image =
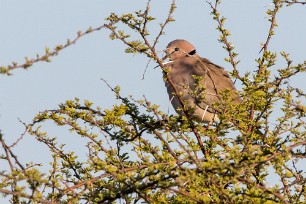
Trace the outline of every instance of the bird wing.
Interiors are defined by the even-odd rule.
[[[204,58],[187,57],[185,58],[176,60],[169,64],[169,71],[167,74],[166,86],[171,102],[178,114],[183,114],[177,109],[182,107],[181,102],[186,102],[187,107],[191,108],[195,110],[195,115],[202,120],[206,120],[205,118],[203,119],[202,116],[212,117],[213,116],[208,114],[214,114],[216,113],[212,106],[215,103],[220,100],[220,96],[217,94],[226,89],[233,90],[236,92],[234,85],[231,80],[229,74],[221,67]],[[198,77],[199,84],[196,83],[196,78]],[[176,95],[177,93],[179,97]]]
[[[220,98],[219,93],[227,89],[230,90],[234,90],[236,94],[236,89],[227,71],[224,70],[224,68],[211,62],[211,61],[205,58],[201,58],[195,62],[195,69],[198,70],[204,70],[201,72],[205,73],[204,77],[203,82],[206,88],[206,95],[205,102],[210,105],[221,99]],[[196,71],[199,72],[201,71]]]
[[[170,69],[168,73],[168,81],[166,81],[166,85],[170,100],[175,109],[181,108],[181,102],[187,102],[188,107],[194,108],[199,107],[202,109],[206,109],[209,112],[213,113],[214,111],[210,106],[213,102],[217,96],[215,92],[209,90],[212,86],[212,82],[207,75],[210,68],[206,68],[202,63],[198,63],[197,59],[190,57],[185,58],[176,60],[169,65]],[[196,85],[194,76],[202,77],[204,80],[205,90],[198,90],[198,87]],[[213,94],[207,94],[208,98],[205,98],[205,100],[201,100],[201,97],[205,95],[206,91]],[[179,95],[180,101],[178,98],[175,94]],[[208,80],[205,79],[208,78]]]

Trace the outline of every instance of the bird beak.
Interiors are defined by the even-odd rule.
[[[174,61],[166,61],[168,62],[163,62],[162,65],[166,65],[173,62]],[[158,65],[153,68],[155,69],[161,65]]]
[[[169,62],[164,62],[163,65],[166,65],[173,62],[174,61],[167,61]]]

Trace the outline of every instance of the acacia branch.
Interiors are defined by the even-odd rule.
[[[24,136],[27,132],[27,125],[18,118],[19,122],[23,124],[25,126],[25,130],[24,131],[19,137],[13,144],[9,146],[9,148],[13,148],[15,146],[22,140]]]
[[[84,32],[81,31],[77,32],[77,37],[71,40],[69,38],[65,44],[58,45],[54,47],[52,51],[48,48],[45,49],[45,55],[41,56],[37,54],[36,58],[31,58],[25,57],[25,61],[23,64],[19,64],[16,62],[12,62],[12,64],[10,65],[4,66],[0,66],[0,74],[2,74],[11,75],[11,71],[19,68],[24,69],[26,69],[38,62],[50,62],[50,57],[52,57],[56,56],[63,50],[75,44],[83,37],[89,34],[100,30],[104,28],[106,28],[112,25],[111,23],[109,24],[105,24],[101,26],[94,28],[90,27]]]
[[[172,14],[174,13],[176,6],[176,2],[177,1],[173,0],[171,6],[170,10],[167,17],[164,22],[164,23],[160,25],[161,27],[161,28],[158,35],[156,37],[154,41],[153,47],[155,48],[156,44],[157,44],[160,37],[164,34],[164,30],[167,24],[175,20],[172,18]]]
[[[168,189],[173,192],[184,196],[190,199],[191,200],[195,201],[197,203],[203,203],[201,202],[196,197],[195,199],[194,195],[191,194],[187,191],[179,190],[175,188],[171,187]]]
[[[276,19],[276,15],[278,12],[281,6],[281,3],[278,1],[274,1],[274,10],[271,10],[273,11],[268,10],[268,15],[269,15],[272,17],[268,20],[272,23],[270,23],[270,27],[268,33],[268,35],[264,44],[259,53],[263,51],[263,54],[261,60],[261,64],[260,62],[258,73],[260,74],[264,71],[265,67],[263,65],[266,59],[266,57],[265,56],[268,50],[269,43],[271,39],[274,34],[275,27],[277,26]]]
[[[234,76],[244,83],[244,82],[240,76],[237,68],[237,64],[241,61],[236,61],[235,58],[238,54],[232,51],[235,49],[233,44],[229,42],[228,37],[230,34],[230,32],[226,29],[224,28],[224,24],[225,18],[223,17],[220,18],[220,15],[218,9],[218,3],[219,5],[221,1],[220,0],[216,0],[214,5],[210,2],[206,1],[210,6],[212,10],[212,13],[211,13],[214,17],[213,19],[217,21],[218,25],[217,29],[221,32],[221,36],[219,40],[219,41],[225,45],[225,47],[223,47],[228,53],[229,57],[230,58],[225,60],[229,62],[230,62],[234,70]]]
[[[99,176],[83,181],[82,181],[75,185],[67,188],[63,191],[64,194],[68,192],[78,188],[84,185],[86,185],[94,182],[103,178],[109,177],[115,175],[112,173],[106,173]],[[121,173],[128,172],[136,170],[141,170],[149,167],[150,165],[139,165],[137,166],[124,168],[117,171],[116,173]],[[165,163],[160,163],[150,164],[152,165],[150,166],[161,165],[168,165],[171,163],[169,162],[163,162]]]
[[[1,133],[0,137],[0,141],[4,150],[5,150],[6,156],[6,160],[9,162],[11,170],[12,172],[15,168],[14,165],[13,165],[11,160],[10,157],[14,158],[14,160],[21,169],[23,173],[25,169],[24,167],[18,159],[16,155],[12,152],[11,148],[6,144],[3,138],[3,136],[1,132],[0,135]]]
[[[157,113],[156,109],[153,109],[153,111],[155,115],[158,119],[158,121],[162,124],[166,131],[170,131],[169,132],[174,139],[179,145],[189,156],[189,158],[193,159],[194,162],[197,163],[195,159],[194,161],[194,157],[195,156],[191,155],[190,151],[186,148],[185,147],[178,139],[170,129],[167,125],[166,120],[166,118],[160,119],[159,116],[158,111]],[[176,154],[171,148],[165,140],[163,139],[161,134],[156,135],[164,142],[167,148],[170,152],[173,157],[178,161],[178,156],[177,158]],[[149,101],[145,98],[146,104],[148,108],[150,105]],[[196,153],[194,153],[195,155],[196,157]],[[179,164],[178,164],[179,166],[181,165]]]
[[[258,188],[263,190],[269,193],[270,193],[282,201],[282,203],[289,204],[287,200],[279,193],[274,192],[273,190],[269,190],[266,186],[254,183],[254,182],[247,179],[242,178],[238,178],[238,180],[242,182],[247,184],[254,185]]]
[[[294,4],[297,4],[306,5],[306,1],[301,1],[293,0],[289,1],[291,0],[283,0],[282,3],[285,3],[289,5],[287,6],[290,6]]]
[[[57,202],[49,201],[45,199],[34,198],[32,195],[29,195],[21,192],[13,191],[8,190],[0,188],[0,192],[7,195],[11,195],[25,198],[36,201],[37,202],[47,204],[57,204]]]
[[[285,150],[276,152],[272,155],[268,157],[264,161],[258,162],[252,165],[252,167],[255,167],[263,163],[266,163],[270,161],[276,157],[284,153],[285,152],[289,152],[293,149],[299,146],[304,146],[306,145],[306,141],[300,141],[302,142],[298,142],[292,145],[288,146]]]

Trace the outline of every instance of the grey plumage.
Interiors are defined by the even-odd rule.
[[[184,114],[188,108],[189,116],[206,123],[217,122],[218,118],[215,111],[212,107],[213,104],[220,100],[219,92],[227,89],[234,92],[233,96],[237,98],[235,100],[239,101],[235,88],[228,73],[221,67],[213,63],[207,59],[201,57],[196,53],[195,48],[192,44],[185,40],[175,40],[167,45],[166,54],[171,61],[164,66],[169,69],[166,73],[168,79],[165,83],[169,97],[174,108],[179,115],[184,115]],[[182,101],[185,107],[183,112],[182,110]],[[195,82],[199,80],[199,84]]]

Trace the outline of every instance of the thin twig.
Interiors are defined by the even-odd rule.
[[[268,49],[269,43],[271,39],[274,34],[275,27],[277,26],[276,21],[276,15],[278,12],[281,5],[282,4],[277,1],[275,1],[274,6],[274,10],[272,11],[271,18],[269,21],[271,22],[270,27],[269,29],[267,38],[264,44],[259,53],[263,51],[263,54],[261,60],[261,64],[263,64],[265,60],[264,54],[265,55]],[[263,72],[264,66],[260,66],[258,72],[259,74]]]
[[[12,151],[8,145],[7,146],[3,138],[1,136],[0,140],[5,151],[7,156],[7,160],[10,164],[11,168],[11,170],[14,170],[15,168],[12,163],[10,159],[10,157],[13,157],[15,162],[16,162],[16,163],[21,169],[23,173],[25,169],[24,167],[20,162],[17,157]]]
[[[281,3],[287,3],[288,5],[289,6],[295,4],[297,4],[306,5],[306,1],[300,1],[294,0],[288,1],[290,0],[285,0]]]
[[[218,5],[220,1],[221,0],[216,0],[214,5],[210,2],[206,1],[210,6],[213,11],[212,14],[214,15],[214,19],[216,20],[218,24],[218,28],[222,35],[222,39],[220,39],[220,43],[221,42],[225,45],[229,56],[230,62],[234,70],[234,73],[235,77],[239,79],[243,82],[242,78],[240,77],[239,72],[237,68],[237,63],[238,65],[239,61],[235,61],[235,57],[233,51],[233,45],[228,41],[227,36],[228,35],[225,31],[227,30],[223,27],[223,23],[221,19],[220,18],[219,14],[217,14],[218,10]]]
[[[150,58],[147,63],[147,64],[143,73],[142,80],[144,80],[146,72],[150,63],[152,59],[153,58]]]
[[[27,132],[28,128],[27,125],[18,118],[19,122],[23,124],[25,126],[25,130],[24,131],[19,137],[16,141],[17,142],[14,142],[11,146],[10,144],[9,148],[13,148],[15,146],[22,140],[24,136]]]
[[[1,189],[0,187],[0,192],[6,195],[10,195],[24,197],[24,198],[33,199],[37,202],[47,204],[57,204],[57,202],[49,201],[45,199],[41,199],[37,198],[34,199],[32,195],[30,195],[20,192],[7,190],[5,189]]]
[[[26,69],[31,66],[35,63],[40,62],[48,62],[51,60],[48,58],[56,56],[64,49],[70,47],[70,46],[75,44],[83,37],[88,34],[101,30],[101,29],[110,27],[113,24],[109,23],[111,24],[106,24],[99,26],[95,28],[89,28],[84,32],[80,31],[77,33],[77,37],[76,37],[72,40],[68,39],[66,43],[62,45],[58,45],[51,51],[50,52],[48,48],[46,48],[46,54],[42,56],[37,55],[37,57],[36,58],[28,59],[26,56],[26,62],[22,64],[18,64],[15,62],[12,63],[12,65],[4,66],[0,66],[0,74],[5,74],[10,75],[10,71],[20,68]]]
[[[170,8],[168,15],[163,24],[161,24],[161,28],[158,35],[156,37],[153,44],[154,49],[157,44],[160,37],[164,34],[164,30],[167,24],[171,22],[172,20],[173,22],[172,15],[174,13],[176,6],[176,2],[177,1],[173,0],[171,5]]]

